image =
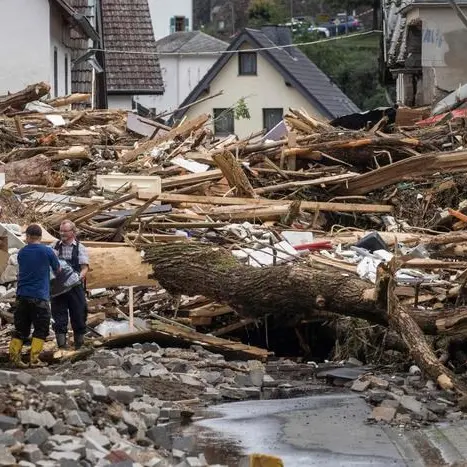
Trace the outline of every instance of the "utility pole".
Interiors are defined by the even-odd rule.
[[[235,14],[235,10],[234,3],[232,0],[230,3],[231,8],[231,12],[232,20],[231,18],[232,24],[232,36],[234,36],[236,31],[235,24],[235,19],[236,21]]]
[[[294,0],[290,0],[290,7],[291,23],[294,17]]]

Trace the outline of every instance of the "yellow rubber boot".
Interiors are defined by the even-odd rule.
[[[18,367],[19,368],[26,368],[28,365],[24,363],[21,359],[21,353],[23,346],[23,341],[20,339],[16,338],[12,338],[9,345],[9,354],[10,360],[14,366]]]
[[[41,339],[37,338],[33,338],[32,340],[30,354],[30,363],[31,367],[41,367],[46,366],[46,364],[40,361],[39,357],[43,349],[45,341]]]

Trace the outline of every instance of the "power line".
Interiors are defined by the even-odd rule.
[[[125,50],[93,48],[89,51],[118,54],[133,55],[156,56],[190,56],[194,55],[198,56],[209,55],[234,55],[242,51],[236,50],[228,50],[212,52],[153,52],[147,51]],[[268,47],[249,49],[245,50],[249,52],[258,52],[272,50],[281,50],[290,48],[324,43],[352,38],[365,36],[376,33],[381,34],[382,30],[373,30],[365,32],[345,35],[312,41],[297,43],[286,45],[276,45]]]

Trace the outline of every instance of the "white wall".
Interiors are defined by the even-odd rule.
[[[108,107],[109,109],[132,110],[132,96],[130,95],[108,95]]]
[[[69,29],[60,15],[54,8],[51,8],[50,17],[50,69],[49,74],[50,78],[51,92],[51,96],[63,96],[71,93],[71,50],[65,45],[69,43]],[[55,48],[57,51],[58,78],[58,88],[55,90],[54,67],[54,54]],[[65,57],[68,57],[68,72],[65,71]]]
[[[323,116],[312,106],[299,91],[285,84],[284,79],[267,60],[258,54],[256,76],[238,76],[238,56],[234,54],[210,85],[210,96],[224,90],[223,95],[196,105],[189,109],[187,113],[187,118],[193,118],[203,113],[213,114],[213,108],[229,108],[235,105],[239,99],[244,98],[250,113],[250,119],[235,120],[235,132],[239,138],[243,138],[263,129],[263,108],[282,108],[285,114],[289,108],[304,108],[309,114],[319,118]]]
[[[189,30],[192,31],[193,19],[193,0],[148,0],[155,37],[156,41],[169,35],[173,32],[170,27],[170,18],[177,16],[183,16],[189,19]]]
[[[171,111],[177,109],[189,94],[214,64],[217,60],[219,56],[161,56],[160,63],[165,90],[164,94],[160,96],[140,96],[138,100],[141,104],[148,106],[143,102],[148,102],[150,97],[152,105],[151,107],[156,108],[157,112],[164,111]]]
[[[50,25],[49,0],[1,0],[0,27],[0,64],[0,95],[21,90],[28,85],[42,81],[50,82]]]
[[[424,104],[430,104],[437,99],[437,88],[447,91],[452,91],[462,84],[467,83],[467,62],[465,54],[467,47],[467,30],[450,6],[446,5],[445,7],[420,7],[412,13],[410,17],[419,17],[422,21],[422,55]],[[467,14],[467,8],[463,7],[463,12]]]

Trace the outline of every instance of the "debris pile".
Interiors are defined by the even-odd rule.
[[[233,136],[217,138],[208,127],[208,114],[171,126],[123,111],[72,111],[62,107],[88,96],[71,96],[46,103],[35,99],[47,93],[42,83],[0,101],[0,145],[4,182],[0,196],[2,211],[1,318],[10,323],[16,276],[15,252],[21,247],[21,230],[29,221],[39,222],[49,232],[44,241],[53,241],[64,218],[73,220],[90,255],[89,292],[89,336],[96,346],[126,346],[145,341],[156,341],[169,346],[188,346],[197,343],[228,358],[266,361],[272,328],[293,328],[304,356],[311,357],[306,331],[308,324],[347,329],[347,339],[367,340],[350,320],[369,320],[376,355],[385,352],[410,352],[419,367],[444,390],[466,393],[462,379],[452,371],[464,372],[463,363],[450,348],[464,337],[466,264],[462,259],[467,247],[467,214],[465,174],[467,167],[466,135],[463,120],[446,118],[431,126],[415,125],[402,127],[387,123],[386,118],[364,130],[347,130],[316,119],[299,110],[290,109],[283,122],[267,134],[240,140]],[[238,341],[244,328],[261,335],[256,348]],[[50,362],[74,357],[52,354]],[[428,345],[424,334],[435,336]],[[9,328],[2,331],[6,344]]]

